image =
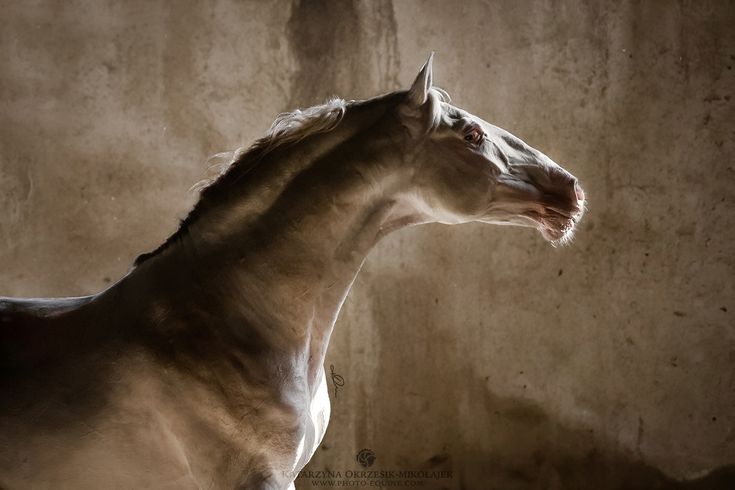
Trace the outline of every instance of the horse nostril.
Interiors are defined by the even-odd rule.
[[[577,182],[576,181],[574,185],[575,193],[576,197],[578,201],[583,201],[585,200],[585,196],[584,192]]]

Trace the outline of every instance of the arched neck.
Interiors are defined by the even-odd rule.
[[[139,281],[147,276],[185,308],[208,308],[215,318],[219,314],[231,329],[251,329],[276,349],[298,353],[313,374],[322,364],[331,332],[338,313],[354,279],[371,248],[388,232],[427,220],[411,206],[412,171],[405,161],[404,132],[386,101],[378,101],[384,106],[368,107],[352,114],[348,111],[343,122],[334,130],[272,153],[259,166],[247,185],[257,182],[259,187],[229,194],[201,212],[199,218],[177,242],[133,271]]]

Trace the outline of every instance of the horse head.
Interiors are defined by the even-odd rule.
[[[415,168],[413,205],[433,221],[451,224],[476,221],[487,223],[535,227],[542,233],[543,237],[554,244],[564,243],[571,238],[585,208],[585,195],[576,178],[546,155],[510,133],[450,103],[448,95],[441,89],[432,86],[432,54],[405,95],[405,99],[399,107],[399,118],[406,129],[412,150],[408,154]]]

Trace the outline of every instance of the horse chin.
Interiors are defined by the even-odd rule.
[[[563,246],[571,242],[574,235],[576,221],[570,219],[565,221],[552,223],[544,222],[539,223],[538,228],[537,228],[545,240],[547,240],[553,247]]]

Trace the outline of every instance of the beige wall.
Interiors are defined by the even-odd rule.
[[[204,176],[207,156],[258,138],[278,112],[321,101],[331,94],[358,99],[407,85],[430,50],[436,50],[435,82],[451,92],[455,103],[519,135],[579,176],[589,197],[589,212],[572,246],[554,250],[533,231],[477,225],[420,227],[391,235],[373,251],[342,311],[327,360],[346,381],[333,400],[332,424],[310,469],[356,470],[355,452],[370,447],[378,457],[371,470],[430,468],[453,470],[452,479],[424,481],[424,488],[564,488],[575,482],[588,488],[613,488],[627,475],[639,482],[660,479],[658,470],[679,478],[735,462],[735,231],[735,109],[735,6],[732,2],[418,1],[187,2],[117,1],[16,2],[0,0],[0,294],[36,296],[72,295],[96,292],[125,273],[135,255],[152,248],[172,232],[197,197],[186,190]]]

